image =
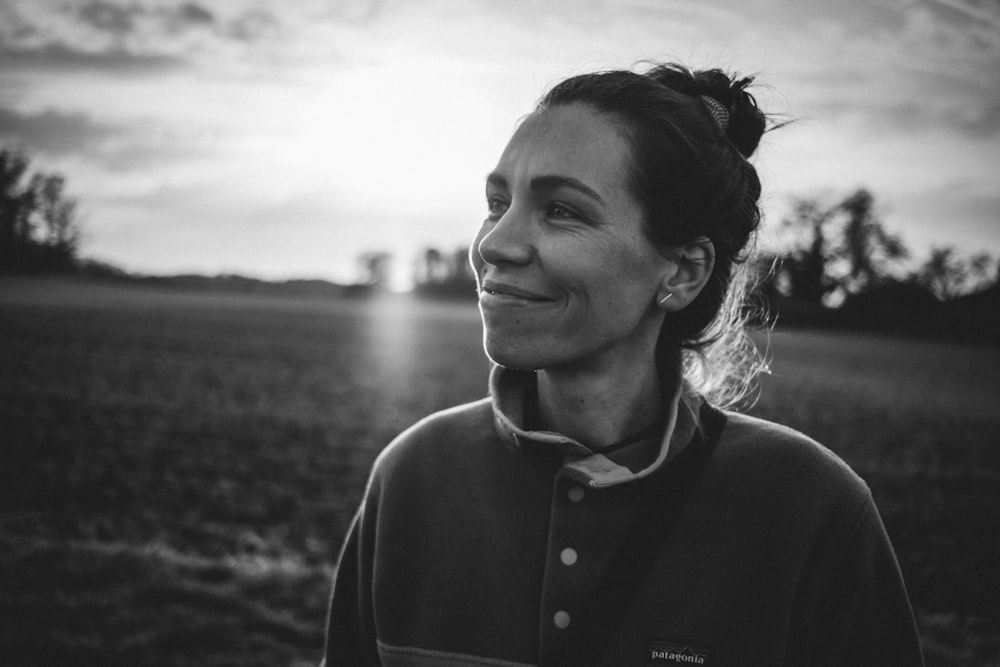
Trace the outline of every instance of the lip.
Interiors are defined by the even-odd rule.
[[[480,292],[480,298],[487,296],[537,302],[545,302],[552,301],[552,299],[544,295],[525,288],[491,280],[484,280]]]

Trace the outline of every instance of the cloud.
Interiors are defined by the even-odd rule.
[[[183,60],[175,56],[151,53],[138,53],[119,48],[97,51],[82,50],[71,45],[59,43],[50,43],[39,47],[13,48],[0,45],[0,57],[8,68],[23,71],[57,71],[63,73],[70,73],[78,71],[97,71],[116,74],[137,75],[174,70],[183,66]]]
[[[135,14],[141,9],[137,6],[123,7],[106,2],[94,1],[86,4],[78,9],[78,16],[86,23],[97,29],[118,35],[130,34],[135,29]]]
[[[73,158],[83,163],[88,170],[102,169],[108,175],[129,172],[142,173],[152,171],[161,172],[169,165],[188,164],[214,157],[219,149],[218,138],[212,132],[182,124],[169,124],[144,121],[107,123],[85,113],[49,109],[38,113],[26,113],[0,107],[0,144],[22,147],[30,154],[40,154],[50,158]]]
[[[209,10],[197,4],[188,2],[177,6],[168,6],[160,7],[136,4],[123,5],[103,0],[93,0],[76,9],[76,15],[80,21],[97,30],[117,36],[122,36],[144,31],[155,33],[177,33],[187,30],[211,27],[216,23],[215,15]]]
[[[82,152],[94,148],[103,140],[115,133],[115,128],[95,122],[85,114],[50,111],[34,114],[24,114],[7,109],[0,108],[0,139],[20,144],[30,151],[39,151],[54,155],[63,155]]]
[[[223,32],[230,37],[237,40],[247,42],[255,42],[267,35],[272,34],[277,30],[279,22],[270,12],[258,9],[251,9],[235,17],[224,26]]]
[[[1000,28],[1000,5],[995,3],[972,0],[929,0],[930,3],[947,8],[964,16],[988,30]]]
[[[948,86],[939,82],[924,92],[900,89],[894,94],[879,96],[852,95],[847,99],[829,99],[811,104],[809,121],[848,123],[875,132],[907,133],[913,136],[943,129],[973,140],[992,138],[1000,135],[1000,96],[974,96],[948,92]]]
[[[194,3],[184,3],[174,12],[173,21],[180,25],[188,26],[201,25],[212,25],[215,21],[214,13]]]
[[[881,134],[918,133],[943,129],[969,139],[1000,136],[1000,90],[996,85],[996,72],[1000,70],[1000,34],[993,23],[953,8],[967,3],[956,0],[911,0],[903,2],[874,2],[867,7],[868,24],[860,24],[854,12],[845,11],[843,20],[820,19],[802,24],[795,29],[785,25],[772,41],[781,41],[784,64],[779,66],[792,77],[787,89],[795,91],[807,118],[853,126]]]
[[[951,180],[923,191],[910,193],[907,197],[899,199],[892,208],[892,213],[909,240],[911,236],[923,247],[936,246],[958,246],[962,252],[973,252],[988,249],[995,253],[1000,243],[1000,225],[995,224],[1000,218],[1000,193],[978,181],[957,181]]]
[[[215,62],[221,51],[258,42],[276,33],[279,23],[272,13],[258,8],[238,9],[225,16],[194,2],[178,4],[123,2],[108,0],[91,0],[83,4],[64,4],[46,0],[14,0],[0,5],[0,57],[9,70],[25,69],[35,71],[67,71],[92,70],[119,73],[159,71],[204,61]]]

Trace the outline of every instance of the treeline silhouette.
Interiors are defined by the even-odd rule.
[[[901,238],[886,231],[880,219],[873,194],[864,187],[829,203],[818,197],[797,197],[780,225],[781,250],[760,255],[760,293],[768,309],[784,324],[872,329],[996,344],[1000,343],[1000,264],[985,251],[964,257],[951,247],[935,247],[924,262],[906,269],[911,253]]]
[[[985,288],[995,280],[996,263],[988,253],[983,252],[963,258],[951,247],[935,247],[926,261],[909,272],[904,270],[903,261],[910,258],[910,253],[901,238],[886,231],[878,217],[874,196],[867,189],[859,189],[841,200],[825,204],[818,198],[797,198],[793,200],[790,213],[780,222],[786,237],[783,251],[763,255],[775,268],[767,286],[783,295],[805,303],[839,305],[857,296],[905,284],[943,301]]]
[[[779,223],[777,248],[763,252],[757,257],[758,293],[763,308],[782,324],[873,329],[1000,344],[1000,264],[986,252],[963,256],[951,247],[934,247],[926,260],[917,265],[902,239],[884,229],[874,195],[863,187],[840,198],[814,196],[793,198],[789,211]],[[290,292],[365,298],[387,292],[391,286],[393,254],[383,251],[369,251],[357,257],[358,281],[344,286],[318,280],[275,283],[239,276],[136,276],[106,264],[78,257],[82,228],[77,201],[66,194],[66,178],[56,173],[30,172],[30,159],[19,149],[0,148],[0,273],[72,273],[122,280],[162,283],[190,289],[220,289],[244,292],[271,293]],[[412,291],[416,296],[433,299],[476,299],[475,281],[465,247],[449,250],[427,247],[417,257],[412,268]]]

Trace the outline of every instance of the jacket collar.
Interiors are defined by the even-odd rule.
[[[682,390],[680,367],[678,362],[671,371],[673,381],[664,382],[664,389],[671,388],[663,407],[667,414],[665,432],[652,462],[638,469],[632,469],[590,449],[574,439],[560,433],[542,430],[529,430],[525,428],[525,401],[534,399],[535,373],[530,371],[516,371],[497,366],[492,369],[489,382],[496,430],[502,441],[509,447],[530,455],[556,454],[562,457],[561,473],[584,485],[594,489],[619,485],[646,477],[656,471],[684,449],[695,433],[700,398],[686,396]]]

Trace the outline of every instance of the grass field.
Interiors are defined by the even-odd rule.
[[[305,665],[319,660],[331,566],[375,455],[399,431],[432,410],[484,396],[487,371],[474,307],[390,300],[370,302],[264,298],[52,281],[0,280],[0,657],[4,665]],[[857,335],[777,331],[770,339],[773,371],[753,412],[803,430],[840,453],[870,483],[898,553],[917,611],[929,665],[1000,665],[1000,350]]]

